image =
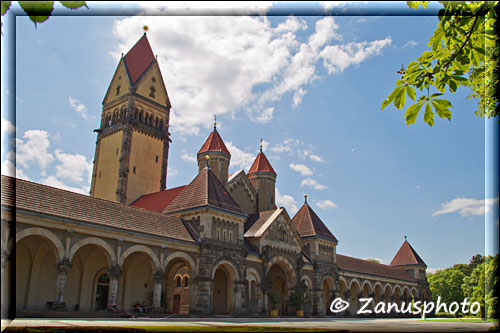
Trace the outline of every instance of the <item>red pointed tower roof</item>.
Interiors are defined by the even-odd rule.
[[[339,242],[336,238],[308,204],[306,199],[303,205],[293,218],[292,221],[301,237],[314,236],[319,236],[330,239],[335,242]]]
[[[265,155],[262,150],[262,145],[261,143],[260,151],[249,170],[247,174],[249,175],[253,173],[270,173],[276,176],[277,174],[273,168]]]
[[[145,71],[151,64],[155,59],[154,55],[146,35],[145,33],[125,56],[124,60],[127,70],[131,84],[134,85]]]
[[[412,247],[406,239],[405,235],[405,240],[403,244],[395,256],[391,261],[390,266],[395,266],[416,265],[421,265],[428,266],[424,262]]]
[[[218,152],[223,153],[229,156],[230,157],[231,155],[225,144],[221,137],[216,128],[216,124],[214,122],[214,128],[213,132],[211,132],[209,136],[197,154],[201,154],[207,152]]]

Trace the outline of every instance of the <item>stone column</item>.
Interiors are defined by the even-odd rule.
[[[109,267],[107,272],[110,279],[109,285],[108,304],[117,304],[117,300],[119,285],[119,280],[123,272],[120,266],[118,265],[114,265],[110,267]]]
[[[162,285],[165,278],[165,273],[159,270],[160,271],[156,271],[153,275],[154,283],[153,298],[153,302],[152,306],[155,308],[160,308],[161,304]]]
[[[64,304],[64,297],[66,285],[67,278],[67,274],[72,267],[72,266],[67,258],[64,258],[63,261],[57,264],[56,265],[57,276],[56,281],[56,303]]]

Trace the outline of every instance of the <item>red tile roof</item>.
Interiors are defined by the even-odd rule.
[[[139,40],[125,56],[124,59],[131,83],[134,85],[144,72],[150,65],[155,59],[154,55],[148,40],[145,33]]]
[[[183,185],[178,187],[158,192],[147,194],[140,197],[129,205],[148,210],[155,211],[161,213],[181,192],[187,185]]]
[[[270,173],[276,176],[277,174],[273,168],[263,152],[261,150],[254,161],[247,174],[249,175],[253,173]]]
[[[413,277],[405,270],[402,268],[394,267],[387,265],[375,263],[369,261],[337,254],[336,257],[338,267],[342,270],[353,272],[366,274],[402,280],[409,281],[415,281]]]
[[[176,198],[165,209],[162,213],[169,214],[195,208],[200,208],[208,206],[214,207],[233,213],[244,216],[247,214],[242,210],[210,168],[203,168],[190,184],[186,186]]]
[[[209,136],[201,148],[198,153],[199,154],[206,152],[221,152],[226,154],[230,157],[231,155],[229,151],[225,145],[224,142],[215,127],[214,128],[213,132],[211,132]]]
[[[134,207],[60,189],[2,175],[1,194],[1,202],[2,206],[16,207],[17,210],[23,210],[46,216],[50,216],[82,222],[99,226],[103,226],[145,234],[191,242],[195,242],[186,228],[182,220],[178,218],[168,216]]]
[[[406,240],[405,240],[403,244],[395,256],[392,260],[390,264],[391,266],[412,265],[422,265],[427,266],[424,262],[416,252]]]
[[[293,218],[292,221],[294,224],[301,237],[312,236],[321,236],[332,240],[335,242],[339,242],[335,237],[307,203],[307,201],[300,209]]]

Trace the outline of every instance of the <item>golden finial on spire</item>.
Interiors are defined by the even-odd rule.
[[[210,156],[209,155],[205,155],[206,163],[206,168],[209,168],[209,162]]]
[[[308,195],[306,194],[304,194],[305,202],[307,205],[307,199]]]
[[[214,131],[216,128],[217,123],[216,120],[216,115],[214,115]]]
[[[261,137],[260,142],[260,152],[262,152],[263,148],[263,140]]]
[[[144,34],[146,34],[149,29],[148,25],[144,25],[143,28]]]

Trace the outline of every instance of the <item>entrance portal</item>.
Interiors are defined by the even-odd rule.
[[[227,304],[228,306],[228,278],[224,270],[218,268],[215,274],[214,279],[213,300],[212,298],[213,310],[214,314],[228,314]]]

